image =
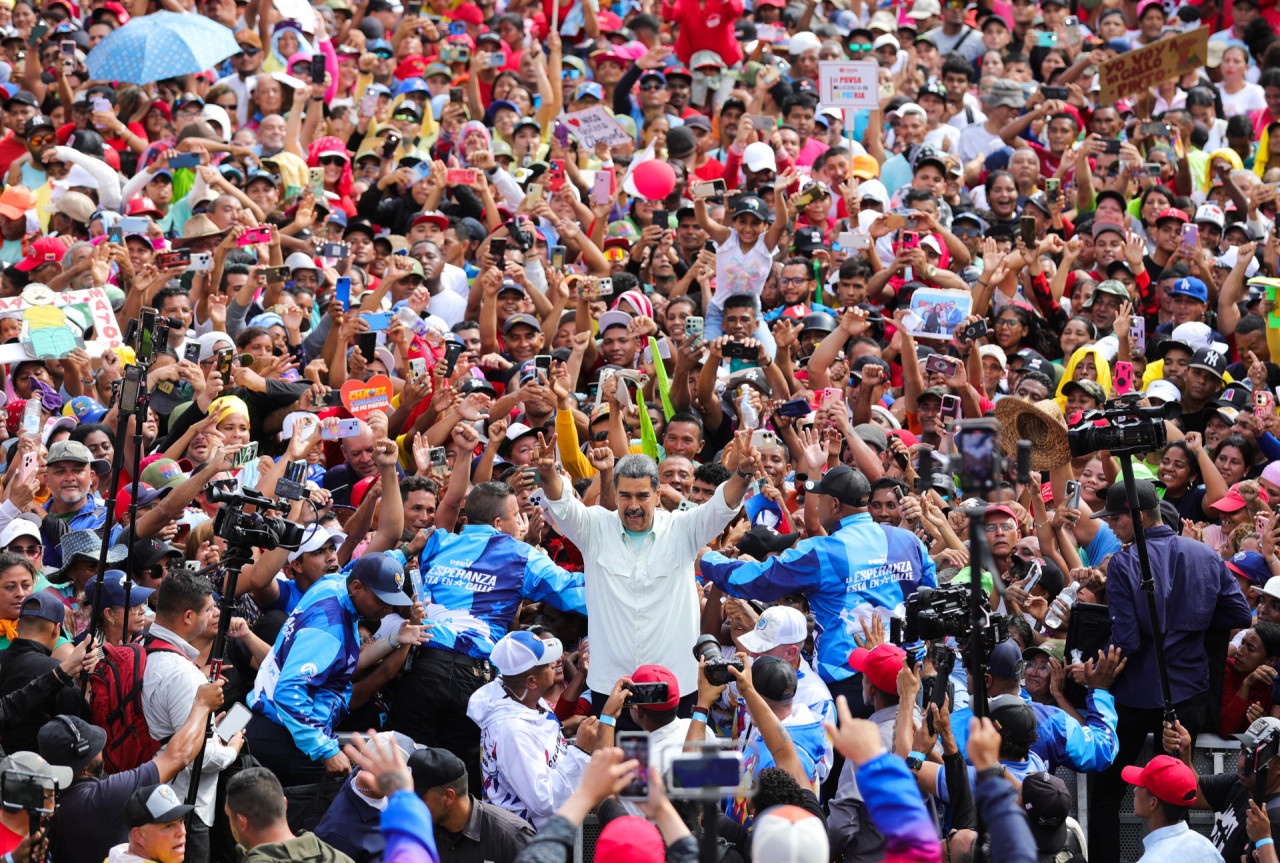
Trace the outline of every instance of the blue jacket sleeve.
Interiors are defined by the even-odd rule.
[[[523,595],[530,600],[547,602],[561,611],[572,612],[587,616],[584,573],[568,571],[558,566],[544,553],[530,548],[523,579]]]
[[[1211,628],[1232,630],[1247,628],[1252,624],[1252,615],[1238,582],[1222,561],[1216,560],[1220,585]]]
[[[857,768],[856,777],[873,824],[884,836],[886,841],[885,858],[935,863],[941,860],[941,846],[932,820],[917,787],[916,781],[902,759],[890,753],[885,753]]]
[[[1118,752],[1117,724],[1118,718],[1114,698],[1108,690],[1090,689],[1087,695],[1088,712],[1084,727],[1073,721],[1074,731],[1068,736],[1066,750],[1068,766],[1079,772],[1099,772],[1110,767]]]
[[[1024,814],[1019,807],[1014,786],[1006,778],[988,777],[978,780],[975,795],[978,812],[990,836],[999,838],[991,843],[991,853],[992,863],[1037,863],[1037,847]]]
[[[1133,611],[1137,600],[1133,594],[1133,586],[1131,578],[1122,561],[1113,557],[1108,565],[1107,576],[1108,607],[1112,624],[1111,641],[1126,655],[1132,654],[1139,647],[1141,636],[1137,618]]]
[[[1256,438],[1259,448],[1266,457],[1268,461],[1275,461],[1280,460],[1280,441],[1268,432],[1260,437]]]
[[[434,840],[432,818],[426,805],[412,790],[402,790],[392,795],[381,817],[380,828],[386,843],[382,858],[385,863],[439,863],[439,857]]]
[[[733,597],[758,599],[766,601],[778,599],[789,593],[813,590],[820,585],[823,572],[823,557],[811,543],[802,541],[798,546],[760,563],[733,560],[717,552],[709,552],[701,559],[701,571],[705,579],[712,581],[720,590]]]
[[[281,723],[291,734],[296,746],[313,760],[322,760],[339,753],[338,739],[327,734],[321,717],[313,715],[314,707],[313,686],[325,680],[329,669],[335,665],[342,646],[341,641],[325,628],[307,626],[300,629],[290,650],[287,661],[282,668],[271,699]]]

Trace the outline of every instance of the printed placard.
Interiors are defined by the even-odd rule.
[[[825,61],[819,63],[819,90],[820,102],[823,107],[854,109],[878,109],[880,105],[878,90],[879,78],[878,63],[871,61]]]
[[[78,324],[87,316],[92,320],[95,339],[86,341],[85,348],[90,357],[98,358],[109,349],[123,345],[123,335],[118,326],[110,301],[103,288],[93,288],[87,290],[54,292],[54,306],[64,309],[75,316]],[[0,345],[0,363],[13,363],[28,358],[28,352],[21,343]],[[18,296],[0,299],[0,315],[18,313],[33,306]],[[67,308],[72,306],[82,307],[74,311]]]
[[[362,418],[376,411],[389,411],[392,388],[390,379],[383,375],[375,375],[366,382],[356,381],[346,381],[341,390],[341,398],[344,405],[353,416]]]
[[[597,105],[579,111],[563,114],[561,119],[570,129],[572,133],[580,142],[588,147],[594,147],[596,143],[602,141],[611,146],[628,144],[633,140],[605,107]]]
[[[1149,89],[1165,81],[1205,65],[1210,28],[1202,27],[1190,32],[1160,40],[1152,44],[1105,61],[1098,69],[1101,91],[1097,104],[1110,104],[1120,99]]]

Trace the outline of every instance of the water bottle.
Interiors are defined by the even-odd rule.
[[[1064,613],[1070,610],[1075,604],[1080,587],[1080,582],[1074,582],[1059,593],[1051,605],[1045,619],[1045,627],[1054,631],[1062,625]]]
[[[740,427],[754,429],[759,426],[760,419],[759,415],[752,402],[745,386],[737,390],[740,409]]]

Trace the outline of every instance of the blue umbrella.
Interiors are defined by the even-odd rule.
[[[103,81],[119,81],[142,85],[168,78],[198,73],[210,69],[228,57],[240,51],[232,30],[202,15],[163,11],[132,18],[128,23],[110,34],[88,53],[87,63],[91,79]]]

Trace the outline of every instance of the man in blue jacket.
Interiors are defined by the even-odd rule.
[[[248,703],[255,714],[246,731],[258,759],[277,775],[285,787],[320,781],[325,775],[340,776],[350,772],[350,762],[340,749],[335,729],[348,712],[352,691],[352,680],[360,653],[359,619],[364,619],[375,631],[380,621],[395,608],[413,604],[404,588],[403,566],[385,552],[362,555],[346,576],[327,576],[309,588],[287,620],[259,670]]]
[[[732,559],[713,551],[701,558],[701,575],[731,596],[769,601],[797,591],[807,595],[817,623],[816,666],[820,677],[826,681],[833,697],[844,694],[856,716],[870,713],[863,701],[861,681],[847,662],[856,645],[852,636],[865,625],[884,626],[885,619],[896,611],[901,613],[905,600],[921,586],[936,587],[936,568],[920,540],[907,530],[875,523],[868,512],[870,485],[863,474],[843,464],[825,472],[820,481],[807,480],[804,490],[816,500],[819,520],[829,535],[803,539],[794,548],[760,563],[748,557]]]
[[[1147,597],[1141,587],[1143,574],[1134,544],[1136,521],[1140,521],[1146,541],[1173,705],[1180,723],[1194,736],[1206,721],[1210,700],[1217,693],[1210,685],[1211,663],[1219,673],[1225,662],[1225,648],[1229,630],[1249,627],[1252,614],[1238,583],[1220,556],[1206,545],[1178,535],[1163,522],[1155,488],[1149,481],[1137,480],[1135,489],[1138,502],[1138,520],[1131,515],[1123,482],[1115,484],[1107,492],[1105,508],[1092,516],[1103,519],[1125,547],[1111,558],[1107,571],[1107,601],[1112,624],[1111,639],[1128,661],[1112,690],[1117,704],[1119,752],[1111,767],[1096,778],[1090,818],[1090,860],[1096,863],[1117,863],[1119,856],[1119,812],[1125,786],[1120,771],[1136,762],[1148,732],[1161,738],[1163,715],[1162,683],[1155,656]],[[1211,661],[1209,651],[1216,642],[1218,656]]]
[[[519,500],[512,486],[502,482],[480,482],[466,496],[467,525],[457,534],[436,528],[420,554],[421,596],[428,622],[434,623],[431,645],[419,648],[391,708],[388,726],[425,745],[449,750],[466,763],[473,796],[480,795],[480,731],[466,715],[471,695],[494,678],[489,658],[495,644],[506,634],[523,600],[542,601],[562,611],[587,615],[583,573],[567,571],[554,564],[546,554],[515,538],[520,528]],[[475,431],[464,425],[455,429],[450,445],[455,450],[455,464],[468,465],[476,439]],[[466,471],[461,471],[459,481],[465,483]]]

